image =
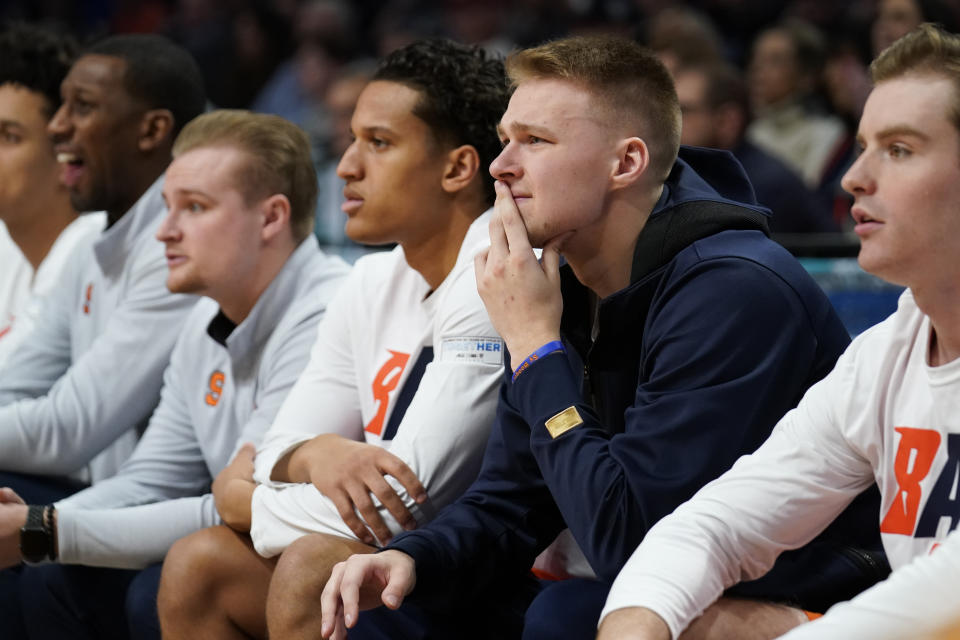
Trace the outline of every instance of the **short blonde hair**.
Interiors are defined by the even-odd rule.
[[[954,99],[948,117],[960,133],[960,36],[946,31],[936,25],[924,23],[892,44],[879,54],[870,66],[872,81],[876,84],[908,75],[927,74],[940,76],[951,81],[954,87]]]
[[[260,200],[274,194],[283,194],[291,204],[291,229],[295,240],[299,241],[307,237],[313,230],[318,187],[316,173],[311,156],[308,138],[302,129],[279,116],[254,113],[242,110],[216,110],[199,116],[187,124],[178,136],[173,147],[174,157],[198,148],[223,146],[235,148],[245,153],[247,158],[244,166],[237,178],[238,187],[248,203]]]
[[[591,91],[612,108],[617,117],[636,123],[636,135],[647,141],[651,156],[651,167],[664,181],[671,170],[679,149],[681,113],[673,81],[668,71],[652,52],[630,40],[612,36],[582,36],[557,40],[510,55],[505,62],[507,74],[514,87],[529,79],[561,79],[577,83]]]

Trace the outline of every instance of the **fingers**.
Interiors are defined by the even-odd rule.
[[[359,613],[359,600],[360,588],[366,580],[366,573],[367,563],[361,558],[359,561],[345,564],[339,587],[340,603],[342,607],[342,617],[344,625],[349,628],[355,624]]]
[[[393,536],[370,497],[369,491],[373,490],[370,485],[375,483],[372,476],[369,482],[363,484],[359,483],[351,485],[348,490],[356,508],[367,526],[383,544]],[[375,477],[383,482],[380,476]],[[366,544],[373,544],[372,540]]]
[[[237,459],[241,459],[248,460],[252,462],[255,456],[256,452],[256,448],[254,444],[250,442],[247,442],[242,445],[237,454]]]
[[[402,485],[410,498],[420,505],[427,500],[426,490],[416,475],[403,460],[388,451],[382,450],[377,460],[379,474],[368,479],[368,485],[375,495],[389,512],[404,529],[412,529],[416,527],[417,523],[413,516],[393,487],[382,477],[389,474]]]
[[[475,273],[475,277],[478,289],[479,291],[481,289],[482,281],[485,271],[489,252],[489,248],[486,248],[475,255],[474,259]]]
[[[390,484],[383,477],[379,477],[369,484],[370,489],[401,527],[408,530],[416,527],[416,521],[403,501]],[[377,531],[377,536],[381,541],[385,542],[385,540]],[[387,533],[388,537],[392,537],[389,531]]]
[[[342,621],[342,604],[340,598],[340,587],[345,567],[345,562],[340,562],[333,566],[330,576],[321,594],[321,634],[323,638],[338,637],[334,635],[338,627],[343,627],[337,623]]]
[[[388,608],[395,609],[400,607],[405,596],[413,590],[416,581],[415,570],[415,563],[413,558],[400,551],[390,550],[372,557],[381,565],[381,580],[386,583],[381,595],[381,600]]]
[[[506,239],[507,247],[510,252],[523,252],[531,250],[528,235],[525,225],[511,193],[505,183],[498,180],[496,184],[497,196],[496,210]]]
[[[384,589],[381,595],[381,599],[385,606],[394,610],[398,609],[401,605],[405,595],[409,590],[410,583],[406,577],[401,577],[401,571],[392,572],[390,581]]]
[[[387,584],[379,593],[382,602],[391,609],[398,609],[406,595],[412,590],[415,584],[415,566],[412,557],[397,551],[388,551],[381,554],[367,554],[355,555],[335,565],[321,595],[321,635],[325,638],[346,638],[344,628],[351,628],[356,624],[361,606],[368,608],[377,604],[369,598],[375,598],[378,584]],[[367,599],[365,603],[360,602],[361,589],[365,589]]]
[[[359,540],[369,545],[376,544],[373,536],[364,523],[356,513],[354,503],[350,496],[344,489],[331,494],[328,496],[333,502],[341,518]]]
[[[384,450],[383,454],[379,463],[381,472],[394,478],[405,488],[408,494],[416,503],[421,504],[427,500],[427,495],[426,490],[415,473],[403,460],[391,453]]]
[[[12,489],[8,487],[0,488],[0,503],[5,503],[26,504],[24,500]]]
[[[487,252],[489,261],[496,262],[505,258],[509,252],[507,238],[501,219],[501,215],[498,206],[492,215],[488,226],[490,239],[490,246]],[[498,203],[499,201],[499,192],[498,194]]]

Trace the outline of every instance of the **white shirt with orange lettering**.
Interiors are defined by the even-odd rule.
[[[960,518],[957,484],[960,471],[960,359],[935,368],[928,365],[930,323],[907,290],[901,297],[897,312],[856,339],[838,361],[834,371],[808,391],[798,406],[779,422],[768,441],[752,455],[741,458],[730,471],[708,485],[651,530],[620,573],[610,593],[603,615],[622,607],[643,606],[664,618],[675,637],[731,584],[763,575],[781,551],[802,546],[824,529],[854,497],[876,479],[882,496],[881,534],[894,576],[847,604],[836,606],[819,621],[797,628],[787,638],[909,638],[954,619],[960,609],[960,596],[942,586],[960,575],[960,544],[951,533]],[[931,551],[950,536],[950,541],[930,556]]]
[[[405,260],[402,248],[360,258],[320,326],[310,362],[287,398],[255,458],[255,478],[260,484],[253,496],[251,537],[257,550],[266,557],[276,555],[296,539],[313,531],[356,538],[340,517],[332,501],[310,484],[276,483],[269,478],[275,465],[288,451],[320,434],[332,433],[384,447],[403,460],[426,487],[430,500],[419,506],[391,476],[387,478],[421,525],[464,491],[477,474],[497,402],[497,390],[503,374],[503,344],[493,328],[477,292],[473,266],[474,255],[488,244],[488,212],[472,224],[463,242],[455,266],[435,292]],[[398,533],[402,528],[374,498],[391,532]]]

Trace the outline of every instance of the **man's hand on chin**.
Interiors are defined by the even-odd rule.
[[[515,367],[538,348],[559,338],[562,304],[559,269],[559,245],[567,238],[566,234],[554,238],[543,248],[542,261],[538,261],[529,241],[526,228],[509,190],[501,181],[496,182],[497,199],[490,225],[490,248],[475,257],[475,271],[479,292],[495,329],[503,337]]]

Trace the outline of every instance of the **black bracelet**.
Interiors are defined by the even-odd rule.
[[[54,517],[55,511],[55,507],[51,504],[44,506],[44,527],[49,533],[49,547],[48,556],[51,561],[56,561],[58,556],[57,549],[57,531],[56,522]]]

